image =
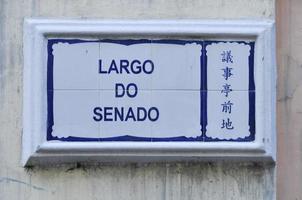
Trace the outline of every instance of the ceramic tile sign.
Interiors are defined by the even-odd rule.
[[[101,40],[48,39],[47,78],[47,99],[48,117],[47,140],[76,141],[147,141],[151,142],[172,141],[197,141],[201,142],[222,141],[253,141],[255,137],[255,96],[254,73],[254,41],[225,41],[142,39],[136,40],[132,39],[114,40],[105,39]]]

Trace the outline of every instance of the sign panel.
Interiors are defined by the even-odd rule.
[[[149,142],[172,141],[198,141],[202,142],[221,141],[253,141],[255,137],[255,94],[254,71],[254,41],[226,41],[151,39],[91,40],[57,39],[48,39],[47,66],[47,140],[76,141],[142,141]]]

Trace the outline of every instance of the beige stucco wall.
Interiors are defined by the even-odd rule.
[[[209,199],[213,200],[218,199],[249,199],[254,200],[267,199],[274,199],[275,189],[275,168],[273,164],[253,163],[235,163],[219,162],[193,163],[123,164],[111,166],[102,165],[94,166],[66,166],[23,168],[20,163],[21,147],[22,121],[22,68],[23,64],[22,43],[23,17],[93,18],[102,19],[149,19],[153,18],[160,19],[177,19],[190,18],[199,19],[216,18],[223,19],[227,18],[254,19],[274,19],[275,15],[274,0],[141,0],[58,0],[41,1],[11,0],[0,0],[0,196],[1,200],[46,199],[104,199],[108,200],[135,199],[139,200],[146,199]],[[298,126],[298,121],[293,121],[293,126]]]

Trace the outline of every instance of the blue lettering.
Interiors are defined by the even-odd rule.
[[[143,107],[138,107],[137,110],[137,121],[144,121],[147,117],[147,112],[145,108]]]
[[[104,108],[99,107],[95,107],[93,110],[94,116],[93,115],[93,120],[97,122],[104,121],[123,121],[127,122],[131,121],[135,122],[136,121],[144,121],[148,120],[153,122],[158,120],[159,118],[159,111],[156,107],[152,107],[148,109],[147,109],[143,107],[136,107],[134,108],[130,107],[126,110],[124,110],[128,108],[120,107],[102,107]]]
[[[134,98],[137,94],[138,93],[138,89],[136,85],[137,84],[131,83],[129,85],[128,83],[127,90],[127,94],[130,98]],[[135,89],[131,90],[130,86],[131,88],[131,86]],[[135,92],[132,94],[129,92],[131,91]]]
[[[116,83],[115,86],[115,96],[116,98],[123,97],[125,93],[125,89],[124,85],[120,83]],[[120,88],[122,89],[119,89]]]
[[[108,117],[112,116],[112,109],[114,108],[110,107],[104,107],[104,121],[113,121],[113,119]]]
[[[158,120],[159,116],[159,112],[157,108],[155,107],[151,107],[148,112],[148,116],[149,120],[153,122]],[[155,114],[156,115],[152,117],[152,112],[153,110]]]
[[[154,69],[154,63],[150,60],[145,60],[141,66],[141,64],[142,62],[136,59],[130,62],[129,60],[124,60],[126,59],[119,60],[119,66],[117,66],[117,62],[113,59],[110,64],[108,71],[107,72],[105,68],[102,64],[102,60],[99,60],[99,73],[102,74],[108,74],[112,73],[121,74],[125,73],[129,74],[131,73],[135,74],[139,74],[143,72],[146,74],[150,74],[153,73]]]
[[[123,70],[123,68],[126,72],[128,75],[130,73],[128,69],[129,63],[129,61],[127,60],[120,60],[120,73],[122,74]]]
[[[119,109],[115,107],[114,110],[114,115],[115,113],[114,117],[114,121],[118,121],[117,119],[117,115],[119,117],[119,121],[122,121],[124,120],[124,107],[121,107],[120,111]]]
[[[96,116],[93,116],[93,119],[96,121],[101,121],[103,117],[102,116],[102,108],[98,107],[95,107],[93,111]]]
[[[150,60],[146,60],[143,64],[143,71],[147,74],[151,74],[154,70],[154,63]],[[146,64],[149,63],[151,68],[148,70],[146,70]]]
[[[127,120],[130,119],[130,118],[134,120],[132,121],[136,121],[132,108],[130,107],[128,111],[126,116],[125,121],[129,121]]]
[[[132,73],[137,74],[141,73],[141,64],[140,66],[141,62],[139,60],[135,60],[131,62],[131,69]],[[134,66],[135,64],[136,63],[139,65]]]
[[[108,71],[103,71],[102,68],[102,60],[99,60],[99,73],[102,74],[106,74],[107,72]]]
[[[108,74],[112,73],[111,72],[111,71],[115,71],[118,75],[119,71],[116,65],[115,60],[112,60],[112,61],[109,68]]]

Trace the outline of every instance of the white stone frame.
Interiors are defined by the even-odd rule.
[[[22,152],[22,165],[25,166],[38,164],[63,163],[86,161],[91,162],[129,162],[170,161],[198,160],[199,161],[220,159],[231,160],[275,161],[276,137],[275,123],[276,87],[275,40],[275,26],[273,21],[261,20],[257,21],[237,20],[179,20],[175,21],[157,20],[137,21],[111,20],[113,21],[93,20],[26,19],[24,23],[24,60],[23,83],[23,119]],[[156,37],[160,36],[187,37],[209,37],[222,39],[247,37],[255,39],[255,59],[256,109],[256,128],[255,141],[249,142],[160,142],[156,143],[146,142],[76,142],[46,141],[47,95],[47,69],[46,64],[47,54],[46,49],[48,36],[85,38],[95,36],[102,37],[109,36],[113,37],[134,36]]]

